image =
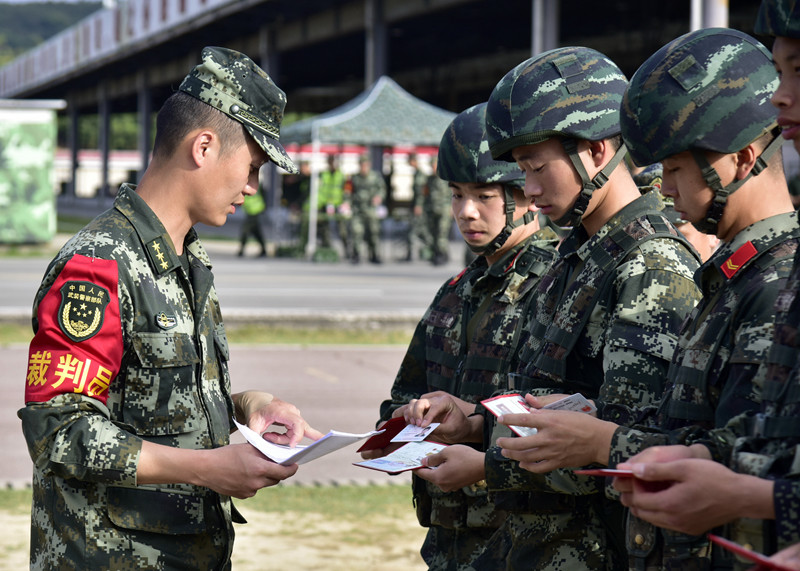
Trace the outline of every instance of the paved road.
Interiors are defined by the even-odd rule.
[[[452,263],[438,268],[422,262],[376,265],[320,264],[296,260],[237,258],[235,244],[229,242],[207,243],[226,320],[257,320],[266,322],[322,324],[347,321],[372,324],[400,323],[411,326],[416,322],[443,281],[461,270],[458,262],[464,253],[456,244]],[[234,391],[260,387],[298,405],[311,424],[321,431],[335,430],[362,433],[373,428],[380,402],[386,398],[406,348],[402,347],[232,347],[231,373]],[[0,377],[0,386],[8,397],[0,401],[0,446],[5,460],[0,465],[0,484],[25,485],[30,479],[30,462],[15,411],[22,405],[27,349],[23,339],[19,344],[0,348],[0,359],[5,371]],[[0,282],[4,291],[0,301],[0,320],[29,321],[31,301],[49,258],[0,257]],[[351,465],[360,458],[354,445],[303,466],[290,482],[301,484],[363,482],[408,482],[407,474],[393,477]]]

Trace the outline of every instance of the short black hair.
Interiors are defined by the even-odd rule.
[[[234,120],[215,108],[186,93],[178,91],[171,95],[166,101],[158,113],[156,121],[156,134],[153,152],[153,156],[165,159],[171,158],[184,138],[193,130],[207,128],[215,132],[220,137],[220,154],[224,155],[246,142],[248,135],[242,124]]]

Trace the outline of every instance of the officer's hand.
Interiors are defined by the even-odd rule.
[[[429,399],[413,399],[406,405],[394,411],[393,416],[403,416],[407,423],[422,427],[428,426],[433,422],[441,423],[433,432],[437,440],[446,443],[455,443],[481,440],[473,436],[473,428],[469,419],[460,408],[455,398],[445,392],[440,396]]]
[[[655,446],[647,448],[638,454],[623,462],[618,464],[615,468],[622,469],[631,469],[633,464],[646,464],[670,462],[678,460],[693,458],[699,458],[710,459],[710,454],[708,450],[705,446],[700,445],[684,446],[686,445],[670,445],[666,446]],[[623,495],[632,493],[634,483],[632,479],[628,478],[615,478],[613,482],[613,487]]]
[[[277,484],[281,481],[294,475],[299,467],[295,464],[288,466],[282,466],[271,461],[253,446],[248,443],[230,445],[214,449],[202,451],[206,454],[208,461],[204,462],[202,468],[199,472],[200,484],[222,494],[241,499],[252,497],[259,489]]]
[[[273,397],[270,402],[258,408],[252,407],[244,411],[246,415],[245,419],[248,427],[260,434],[267,440],[274,443],[288,445],[294,447],[304,436],[316,441],[324,435],[310,426],[302,417],[299,410],[292,404]],[[275,425],[285,427],[285,432],[266,432],[269,427]]]
[[[453,400],[453,401],[463,413],[467,416],[475,412],[476,405],[443,391],[436,391],[423,394],[419,397],[422,399],[433,399],[437,398],[448,397]]]
[[[423,459],[424,468],[416,470],[415,474],[421,478],[431,482],[438,486],[445,492],[451,492],[476,483],[485,479],[484,453],[463,445],[452,445],[435,454]]]

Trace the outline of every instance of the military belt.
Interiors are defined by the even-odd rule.
[[[751,420],[750,432],[753,437],[762,438],[783,438],[796,437],[800,436],[800,417],[792,416],[768,416],[762,413],[757,413]]]

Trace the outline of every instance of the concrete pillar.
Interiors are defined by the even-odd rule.
[[[532,15],[531,30],[531,55],[534,56],[546,51],[557,48],[559,44],[559,27],[560,17],[558,0],[531,0]]]
[[[152,126],[152,97],[147,75],[147,70],[143,69],[137,75],[137,95],[138,117],[139,128],[138,133],[138,148],[141,159],[141,167],[136,181],[131,181],[138,183],[149,164],[151,148]]]
[[[73,200],[77,194],[77,172],[79,165],[79,112],[74,97],[68,97],[68,113],[69,119],[68,142],[70,150],[71,164],[71,168],[70,179],[68,184],[67,193]]]
[[[729,4],[728,0],[691,0],[691,18],[690,27],[692,31],[703,28],[720,27],[728,27],[729,23]]]
[[[369,87],[380,77],[388,73],[388,46],[386,28],[383,11],[383,0],[365,0],[365,33],[366,37],[365,54],[365,88]]]
[[[111,106],[108,95],[107,83],[103,80],[98,87],[98,123],[99,131],[98,146],[101,156],[101,181],[98,193],[98,200],[102,203],[109,194],[109,168],[110,146],[110,126]]]

